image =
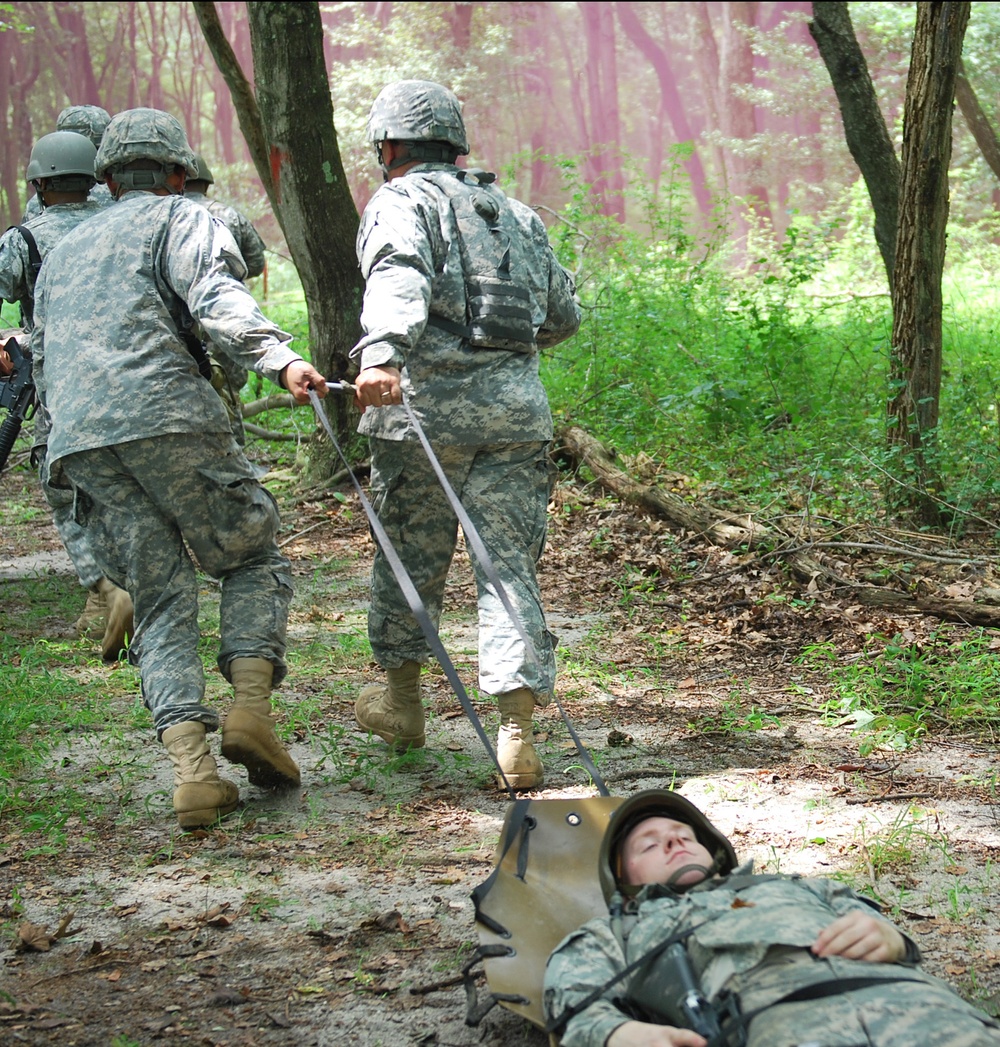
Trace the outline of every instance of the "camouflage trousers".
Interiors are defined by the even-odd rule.
[[[893,981],[839,995],[774,1006],[755,1018],[750,1024],[747,1047],[999,1047],[1000,1029],[983,1014],[968,1004],[946,985],[916,973],[927,981]]]
[[[171,434],[75,453],[62,460],[62,469],[74,488],[77,521],[85,528],[98,565],[109,579],[130,593],[135,607],[135,633],[128,655],[140,669],[144,701],[152,713],[158,735],[171,726],[195,719],[213,729],[219,725],[217,713],[204,705],[204,670],[199,656],[198,581],[192,555],[205,572],[221,581],[219,668],[227,679],[231,660],[240,657],[261,657],[275,664],[275,684],[285,675],[284,655],[287,617],[292,595],[290,564],[274,542],[280,517],[273,498],[254,477],[252,467],[229,433],[221,434]]]
[[[53,515],[53,521],[68,554],[82,586],[88,589],[94,589],[103,576],[91,550],[86,530],[77,523],[74,517],[74,500],[72,492],[66,489],[52,486],[47,479],[47,473],[43,460],[40,464],[40,473],[42,490]],[[44,446],[40,452],[44,457]]]
[[[530,655],[480,564],[470,552],[478,594],[479,690],[497,696],[525,686],[535,693],[537,705],[547,704],[555,685],[554,637],[547,630],[535,569],[545,545],[547,504],[550,491],[547,444],[540,442],[510,444],[452,445],[434,448],[445,473],[481,537],[506,592],[532,642],[535,658]],[[417,442],[371,439],[371,487],[373,503],[381,523],[410,576],[436,627],[440,621],[447,575],[457,545],[458,521],[421,447]],[[427,662],[430,649],[394,578],[389,563],[379,549],[373,563],[368,630],[374,657],[385,668],[397,668],[406,661]]]

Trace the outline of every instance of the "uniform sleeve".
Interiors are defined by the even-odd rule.
[[[15,227],[7,231],[0,239],[0,297],[9,302],[16,302],[29,296],[26,266],[26,246],[20,233]],[[24,252],[20,249],[24,245]]]
[[[575,292],[575,285],[571,274],[559,264],[550,248],[551,262],[548,304],[548,310],[545,321],[535,337],[540,349],[552,347],[571,337],[578,331],[581,321],[581,311]]]
[[[609,981],[626,966],[618,944],[606,923],[593,921],[563,940],[549,958],[544,979],[543,1007],[547,1021],[559,1021],[561,1016]],[[562,1047],[603,1047],[613,1032],[630,1018],[608,998],[600,998],[567,1021],[560,1040]],[[609,996],[614,995],[615,986],[608,990]]]
[[[549,272],[546,316],[536,335],[536,343],[540,349],[550,348],[569,338],[578,331],[581,320],[581,311],[575,291],[575,283],[573,277],[557,260],[548,239],[547,232],[543,223],[536,213],[530,212],[531,232],[540,253],[546,260]]]
[[[810,880],[806,881],[812,889],[816,890],[816,885],[820,886],[829,904],[838,917],[853,911],[862,911],[891,923],[902,936],[907,950],[904,959],[897,962],[910,966],[916,966],[920,964],[922,957],[918,946],[899,926],[885,917],[877,903],[855,892],[844,884],[833,880]]]
[[[226,245],[233,243],[232,235],[218,225],[204,208],[182,198],[177,201],[159,253],[158,271],[170,289],[187,304],[192,316],[215,347],[240,366],[256,371],[279,385],[280,370],[301,357],[287,346],[292,337],[263,316],[252,295],[231,272],[232,258],[227,257]]]
[[[358,261],[366,283],[361,319],[363,336],[351,352],[352,357],[360,357],[361,369],[376,366],[402,367],[408,351],[423,334],[428,319],[434,273],[433,249],[427,225],[418,207],[403,194],[385,186],[373,198],[365,212],[358,237]]]
[[[263,240],[247,217],[236,210],[238,228],[237,243],[246,265],[248,278],[257,277],[263,273],[265,266],[265,245]]]

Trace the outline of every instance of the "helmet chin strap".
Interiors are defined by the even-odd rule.
[[[706,881],[714,876],[721,867],[721,859],[718,853],[708,867],[698,863],[688,864],[673,872],[664,885],[676,892],[681,893]],[[701,878],[685,884],[680,884],[679,880],[692,871],[697,871],[702,874]]]

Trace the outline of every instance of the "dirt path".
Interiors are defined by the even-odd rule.
[[[331,502],[286,510],[287,552],[296,560],[297,594],[291,627],[292,671],[280,695],[305,783],[301,792],[278,800],[240,783],[245,803],[216,831],[180,835],[172,822],[167,761],[134,710],[136,683],[110,700],[102,727],[61,737],[42,775],[14,774],[14,781],[37,796],[37,819],[0,811],[0,1041],[25,1044],[426,1045],[543,1047],[546,1037],[516,1014],[497,1007],[476,1029],[464,1026],[465,994],[459,985],[420,995],[409,990],[454,978],[476,941],[469,892],[488,875],[507,800],[490,787],[490,764],[439,673],[428,678],[428,749],[388,763],[385,747],[357,733],[350,710],[358,685],[372,676],[363,632],[367,538],[356,504]],[[712,554],[677,541],[661,528],[567,483],[559,492],[542,577],[553,626],[562,641],[560,699],[615,794],[671,783],[706,808],[744,856],[770,871],[844,875],[881,898],[924,949],[927,968],[994,1009],[1000,984],[1000,930],[995,903],[999,843],[993,746],[956,737],[931,740],[911,752],[860,757],[850,726],[823,719],[830,683],[798,661],[807,644],[830,644],[836,658],[853,657],[868,634],[929,630],[919,618],[894,621],[822,601],[800,606],[772,579],[732,570],[700,586],[658,582],[692,574],[691,562]],[[25,628],[29,600],[54,639],[66,633],[77,593],[44,512],[18,523],[38,500],[17,472],[0,479],[0,506],[9,538],[0,562],[0,612],[7,632]],[[548,798],[593,794],[555,709],[538,718]],[[443,638],[467,682],[475,679],[470,572],[456,564]],[[10,945],[24,920],[52,930],[71,912],[73,933],[44,952],[17,951]],[[77,672],[119,684],[131,668],[108,669],[93,659]],[[39,556],[43,587],[24,581],[26,555]],[[206,582],[203,603],[210,632],[215,589]],[[225,701],[222,681],[212,677],[209,690]],[[478,703],[491,734],[490,706]]]

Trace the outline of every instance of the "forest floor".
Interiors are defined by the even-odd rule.
[[[77,652],[65,671],[85,682],[107,682],[106,722],[97,729],[63,734],[41,772],[5,768],[7,780],[37,791],[35,814],[0,815],[0,1042],[17,1044],[104,1045],[163,1044],[543,1047],[548,1038],[519,1014],[497,1006],[475,1027],[465,1026],[466,992],[454,981],[478,940],[469,893],[489,875],[508,798],[491,786],[491,764],[439,671],[427,673],[428,749],[399,758],[355,728],[351,708],[359,685],[377,678],[363,633],[369,537],[357,500],[296,501],[286,490],[282,541],[295,566],[297,589],[290,629],[290,674],[279,691],[285,731],[303,771],[302,791],[278,798],[249,788],[241,768],[223,768],[241,784],[242,807],[217,828],[182,835],[171,816],[169,766],[137,704],[138,682],[131,666],[108,667],[65,639],[83,601],[57,540],[24,468],[0,477],[5,542],[0,558],[1,627],[31,646],[43,629],[53,648]],[[824,592],[803,593],[773,565],[706,545],[568,478],[556,490],[541,581],[560,655],[560,700],[614,795],[671,785],[699,804],[761,870],[840,876],[879,899],[923,949],[926,967],[995,1013],[1000,1003],[1000,908],[996,904],[1000,832],[995,746],[988,737],[937,733],[904,752],[875,750],[862,758],[849,718],[828,713],[836,668],[867,657],[894,636],[916,644],[953,626],[920,616],[886,615]],[[548,775],[539,799],[596,795],[554,706],[538,714],[539,745]],[[442,636],[467,684],[475,682],[474,586],[466,562],[455,560]],[[204,581],[205,632],[211,637],[217,587]],[[492,738],[494,711],[471,691]],[[208,686],[224,709],[227,694],[217,673]],[[65,937],[52,938],[71,914]]]

